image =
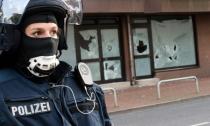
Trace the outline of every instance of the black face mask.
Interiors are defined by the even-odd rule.
[[[58,47],[59,39],[54,38],[50,37],[40,38],[36,38],[30,37],[25,34],[25,30],[30,24],[37,23],[54,23],[58,25],[56,17],[52,12],[49,12],[45,11],[47,12],[42,12],[34,14],[29,14],[24,16],[20,24],[20,27],[22,32],[21,37],[21,41],[20,43],[16,65],[19,71],[23,73],[27,73],[27,77],[33,75],[37,77],[46,77],[50,75],[58,64],[59,64],[59,60],[58,60],[56,55],[58,51]]]
[[[20,58],[22,58],[26,61],[27,61],[31,58],[32,58],[40,56],[49,56],[56,55],[57,51],[58,51],[58,47],[59,39],[51,38],[52,37],[42,38],[35,38],[29,37],[25,35],[24,36],[22,40],[21,49],[21,50],[23,54],[23,57]]]
[[[17,67],[19,67],[21,69],[27,69],[32,74],[38,77],[45,77],[50,75],[58,64],[59,64],[59,61],[56,56],[58,49],[58,47],[59,39],[51,38],[52,37],[42,38],[34,38],[24,35],[23,39],[22,37],[22,42],[20,48],[19,54],[18,56]]]

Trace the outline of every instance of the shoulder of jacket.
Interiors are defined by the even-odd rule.
[[[1,84],[7,81],[17,78],[17,74],[15,70],[8,68],[6,69],[0,69],[0,84]]]
[[[104,94],[102,89],[101,86],[95,83],[93,85],[93,89],[97,92],[101,94]]]
[[[69,77],[73,79],[75,78],[75,72],[71,70],[69,70],[65,75],[65,77],[68,77],[69,79]]]

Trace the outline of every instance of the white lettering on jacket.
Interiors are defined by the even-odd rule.
[[[37,103],[25,105],[21,105],[15,106],[16,105],[10,106],[11,111],[13,116],[25,116],[37,114],[41,113],[50,112],[51,110],[49,102],[40,102],[42,103]]]

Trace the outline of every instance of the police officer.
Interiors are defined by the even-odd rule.
[[[73,72],[70,65],[58,59],[62,50],[67,48],[65,38],[65,28],[68,22],[69,23],[79,24],[81,20],[81,0],[1,0],[0,20],[1,24],[0,29],[1,34],[0,39],[0,59],[2,63],[0,71],[0,125],[3,126],[112,126],[105,105],[103,92],[100,87],[93,83],[90,70],[85,63],[79,63]]]

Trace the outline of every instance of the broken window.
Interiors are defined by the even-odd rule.
[[[135,72],[135,76],[138,77],[142,77],[151,76],[152,74],[151,58],[150,51],[149,34],[149,30],[148,25],[145,24],[144,26],[137,26],[139,25],[134,26],[132,30],[133,36],[133,46],[134,58]],[[138,21],[138,23],[142,23],[142,22]],[[143,23],[147,23],[148,22],[144,22]]]
[[[104,61],[104,74],[105,80],[114,79],[123,77],[121,75],[121,64],[120,60],[114,60],[110,61]]]
[[[114,57],[118,56],[116,57],[120,56],[119,46],[119,42],[118,29],[104,29],[102,30],[101,31],[102,44],[103,56],[105,58],[110,57]]]
[[[97,81],[101,80],[100,68],[100,64],[97,62],[91,62],[93,63],[88,63],[86,64],[90,67],[93,79],[93,81]]]
[[[148,33],[147,28],[134,28],[133,31],[133,41],[134,53],[135,57],[137,55],[142,55],[149,54],[149,48],[148,37]]]
[[[195,65],[196,64],[195,43],[194,36],[192,19],[190,18],[186,18],[188,19],[179,19],[159,20],[153,20],[151,21],[152,29],[153,49],[154,55],[154,64],[156,69],[167,68],[183,66]]]
[[[95,30],[83,30],[78,32],[80,33],[76,35],[78,35],[77,40],[81,43],[79,43],[81,55],[81,59],[92,59],[97,58],[99,57],[98,42],[97,31]]]
[[[135,59],[135,60],[136,74],[135,72],[136,76],[142,76],[151,75],[152,74],[151,71],[150,59],[148,58],[137,58],[139,59]]]
[[[98,19],[97,18],[91,19],[91,18],[88,20],[84,20],[85,24],[76,27],[75,34],[77,57],[77,61],[87,63],[91,70],[94,81],[97,81],[97,83],[105,82],[109,82],[117,80],[121,80],[123,79],[122,64],[122,58],[120,48],[120,40],[119,35],[120,37],[118,18],[114,18]]]

